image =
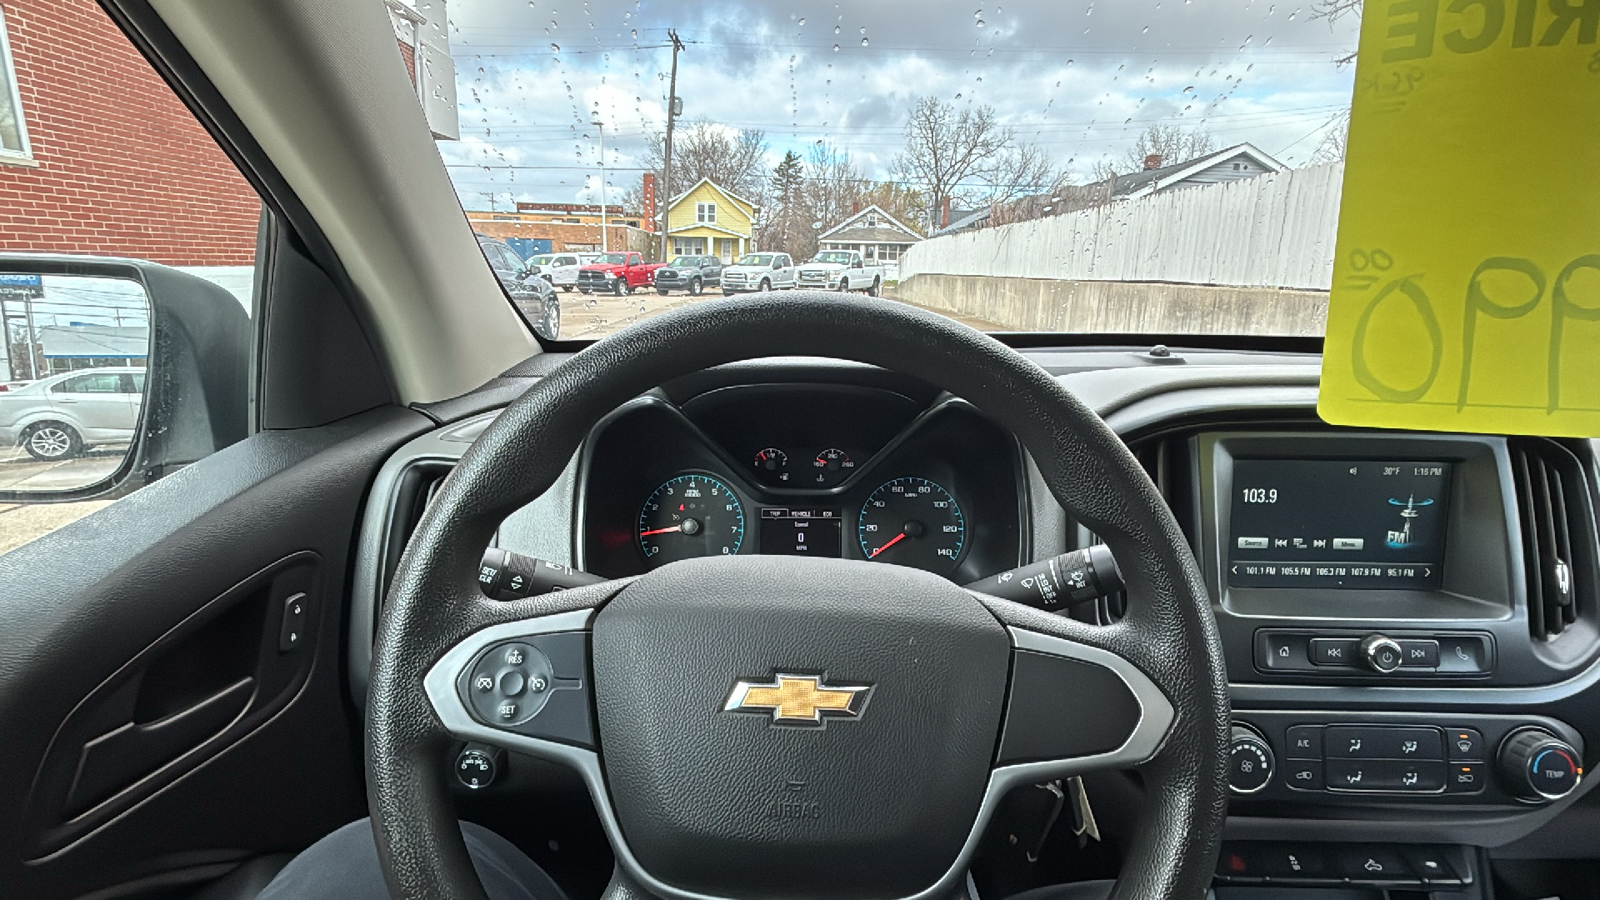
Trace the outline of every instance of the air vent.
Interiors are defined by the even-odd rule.
[[[1556,442],[1541,440],[1513,441],[1511,451],[1517,493],[1527,579],[1528,618],[1531,636],[1537,641],[1552,642],[1578,620],[1593,612],[1585,607],[1593,602],[1596,540],[1590,495],[1581,463],[1574,454]]]
[[[391,513],[377,601],[374,605],[375,610],[380,610],[385,602],[392,577],[408,542],[423,514],[445,478],[453,468],[452,464],[430,461],[411,466],[403,474],[395,492],[395,501]]]

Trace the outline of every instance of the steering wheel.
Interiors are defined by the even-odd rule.
[[[607,899],[726,900],[927,900],[968,895],[967,866],[994,807],[1011,787],[1103,769],[1138,769],[1148,801],[1112,898],[1201,898],[1211,878],[1224,816],[1229,696],[1215,623],[1195,560],[1169,510],[1138,463],[1102,420],[1035,364],[981,333],[908,306],[791,291],[737,302],[696,304],[636,325],[575,355],[511,404],[464,455],[422,518],[398,566],[376,637],[366,732],[370,809],[385,877],[396,898],[484,898],[448,799],[445,759],[453,741],[482,740],[571,765],[587,782],[618,861]],[[964,589],[925,572],[872,562],[752,556],[677,561],[642,576],[509,602],[489,601],[475,583],[482,554],[502,520],[551,486],[597,421],[624,402],[675,377],[724,363],[774,356],[833,357],[895,369],[963,397],[1020,438],[1056,500],[1107,542],[1125,578],[1128,613],[1113,626],[1092,626]]]

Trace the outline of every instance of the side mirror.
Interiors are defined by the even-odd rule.
[[[118,497],[247,436],[252,324],[244,301],[211,281],[146,261],[0,253],[0,329],[4,334],[0,400],[0,502],[50,502]]]

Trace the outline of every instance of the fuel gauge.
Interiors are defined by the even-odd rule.
[[[819,453],[813,461],[814,474],[813,483],[818,484],[831,484],[842,480],[854,470],[855,464],[844,450],[829,448]]]
[[[788,482],[791,474],[787,471],[788,457],[782,450],[774,447],[768,447],[758,452],[755,456],[753,464],[756,470],[765,478],[782,483]]]

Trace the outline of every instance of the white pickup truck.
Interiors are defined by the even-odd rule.
[[[799,269],[799,287],[805,288],[846,291],[864,291],[870,296],[878,296],[884,281],[884,269],[880,266],[866,264],[860,252],[851,250],[824,250]]]
[[[576,288],[578,272],[582,266],[592,263],[600,255],[595,253],[567,253],[548,253],[536,255],[528,259],[530,273],[544,278],[556,287],[569,292]]]

